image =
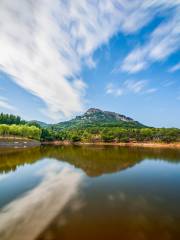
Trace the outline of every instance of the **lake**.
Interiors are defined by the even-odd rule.
[[[180,239],[180,149],[159,149],[101,146],[43,146],[30,149],[0,149],[0,240],[7,240],[76,240],[105,239],[140,240],[176,240]]]

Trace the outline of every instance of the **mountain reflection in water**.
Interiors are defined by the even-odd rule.
[[[180,150],[137,148],[101,146],[65,146],[59,147],[46,146],[29,149],[8,149],[0,151],[0,240],[30,240],[37,239],[41,240],[72,239],[140,239],[180,239],[180,194],[178,190],[180,185]]]

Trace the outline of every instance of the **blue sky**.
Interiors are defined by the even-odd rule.
[[[81,113],[91,106],[106,110],[118,112],[131,117],[147,125],[162,127],[180,127],[180,51],[180,1],[149,0],[145,1],[137,0],[132,1],[124,0],[111,0],[99,1],[95,0],[73,1],[54,0],[52,4],[46,0],[31,4],[27,1],[14,0],[12,4],[10,0],[0,2],[0,18],[1,30],[0,50],[1,54],[0,61],[0,111],[21,115],[25,119],[35,119],[47,122],[56,122],[70,118]]]

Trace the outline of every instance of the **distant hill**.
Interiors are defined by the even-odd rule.
[[[74,119],[68,121],[62,122],[60,122],[56,124],[47,124],[47,123],[35,120],[28,121],[22,120],[19,116],[15,116],[11,114],[5,114],[1,113],[0,116],[0,124],[9,124],[7,125],[16,124],[24,124],[33,125],[38,127],[39,126],[42,128],[53,128],[54,130],[69,129],[81,129],[89,127],[111,127],[132,128],[138,128],[147,127],[142,124],[137,121],[136,121],[131,118],[118,113],[107,111],[103,111],[99,109],[93,108],[89,108],[83,115],[75,117]]]
[[[36,120],[32,120],[27,123],[34,125],[38,125],[43,128],[48,128],[50,125],[51,127],[51,125],[41,121]]]
[[[93,108],[89,108],[83,115],[75,117],[74,119],[56,124],[52,125],[54,129],[76,128],[98,127],[113,127],[132,128],[140,128],[145,127],[145,126],[137,121],[136,121],[129,117],[127,117],[118,113],[107,111],[103,111],[99,109]]]

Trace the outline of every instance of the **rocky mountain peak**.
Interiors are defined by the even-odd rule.
[[[102,110],[95,108],[89,108],[86,112],[85,114],[89,114],[98,113],[104,112]]]
[[[128,122],[135,121],[131,118],[130,118],[118,113],[108,111],[104,111],[96,108],[90,108],[85,112],[86,113],[82,116],[93,117],[93,118],[97,115],[105,120],[108,119],[113,119],[119,121],[119,120]]]
[[[89,108],[83,115],[77,116],[73,119],[68,121],[57,124],[59,127],[60,128],[71,128],[76,127],[76,128],[97,126],[98,127],[102,127],[102,126],[106,127],[108,126],[113,127],[113,126],[117,127],[128,128],[142,127],[143,125],[140,123],[136,121],[131,118],[127,117],[124,115],[117,113],[109,111],[104,111],[97,108]]]

